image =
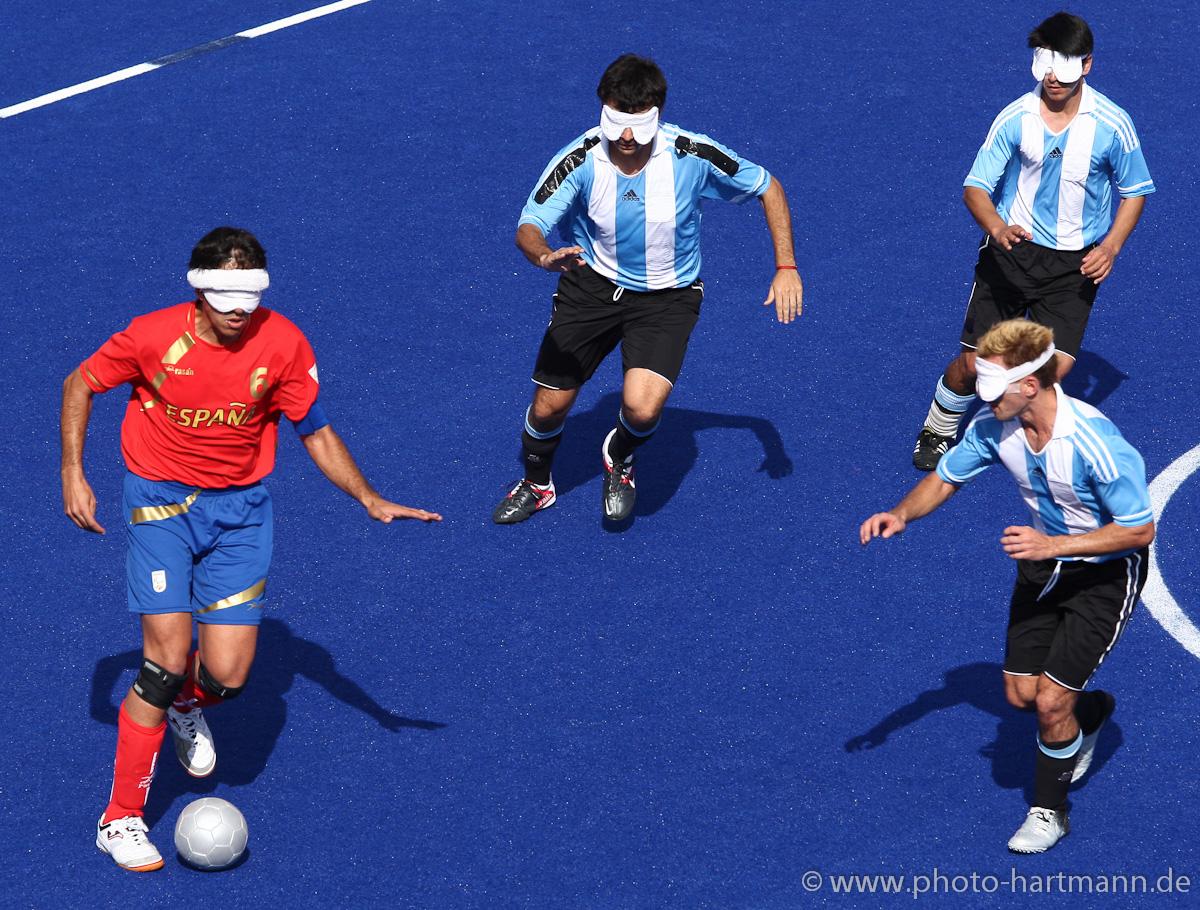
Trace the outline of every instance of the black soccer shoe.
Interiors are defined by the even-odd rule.
[[[556,500],[556,492],[552,481],[546,488],[539,487],[522,478],[496,507],[492,517],[496,524],[507,524],[516,523],[526,520],[536,512],[553,505]]]
[[[636,500],[633,461],[614,463],[608,453],[608,438],[602,448],[605,473],[603,478],[602,499],[605,520],[616,522],[624,521],[632,513]]]
[[[941,436],[924,426],[918,437],[913,452],[913,466],[922,471],[929,472],[935,470],[941,458],[948,450],[954,441],[954,436]]]

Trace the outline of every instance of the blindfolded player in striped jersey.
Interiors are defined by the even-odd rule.
[[[1028,37],[1036,88],[1007,106],[995,119],[964,183],[964,203],[985,233],[960,339],[961,352],[944,371],[913,451],[913,465],[930,472],[955,439],[961,418],[972,401],[977,340],[996,322],[1025,316],[1054,330],[1058,380],[1074,366],[1096,294],[1142,214],[1146,196],[1155,191],[1133,123],[1126,112],[1086,83],[1093,64],[1093,37],[1086,21],[1060,12],[1041,23]],[[1113,216],[1113,184],[1121,201]]]
[[[564,147],[547,166],[522,211],[515,242],[532,264],[560,275],[551,320],[542,341],[532,378],[536,386],[521,435],[524,475],[494,510],[493,520],[503,525],[523,521],[556,501],[551,469],[567,415],[582,386],[619,342],[624,376],[622,403],[615,425],[602,444],[604,518],[621,522],[631,514],[635,500],[633,453],[655,433],[664,406],[681,370],[690,334],[698,319],[703,295],[700,249],[701,204],[705,200],[762,201],[777,263],[765,304],[773,304],[780,323],[790,323],[801,313],[803,288],[796,270],[788,204],[781,184],[769,172],[703,135],[660,121],[668,87],[660,69],[650,60],[625,54],[608,67],[599,84],[600,123]],[[557,225],[567,244],[552,250],[547,238]]]
[[[1088,682],[1122,634],[1147,577],[1148,547],[1155,534],[1143,460],[1112,423],[1094,407],[1067,396],[1055,382],[1057,370],[1052,330],[1027,320],[1009,320],[995,326],[978,341],[977,391],[987,406],[969,425],[961,442],[892,510],[871,516],[860,526],[860,542],[892,537],[945,502],[961,487],[997,461],[1009,470],[1031,515],[1032,526],[1006,527],[999,543],[1017,563],[1017,577],[1011,597],[1004,674],[1005,697],[1018,709],[1037,712],[1039,730],[1033,806],[1007,846],[1016,853],[1044,852],[1068,832],[1067,795],[1071,782],[1080,779],[1091,764],[1100,728],[1115,709],[1115,698],[1103,691],[1085,691]]]

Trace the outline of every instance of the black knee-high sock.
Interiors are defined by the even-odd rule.
[[[1074,710],[1074,714],[1084,736],[1088,736],[1095,732],[1104,720],[1108,705],[1106,694],[1100,690],[1081,693],[1078,697]]]
[[[538,438],[531,435],[526,429],[522,431],[522,456],[526,479],[540,486],[544,486],[550,483],[551,472],[554,455],[562,439],[561,431],[548,438]]]
[[[1061,742],[1043,743],[1039,737],[1035,773],[1034,806],[1055,810],[1061,809],[1065,806],[1082,734],[1078,734],[1074,739]]]
[[[633,455],[634,451],[649,440],[657,429],[657,425],[644,435],[636,435],[629,430],[622,418],[617,424],[616,430],[609,445],[609,455],[614,462],[623,462]]]

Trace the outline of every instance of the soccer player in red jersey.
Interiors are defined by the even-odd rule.
[[[314,353],[301,331],[284,316],[258,305],[269,282],[264,249],[250,232],[222,226],[203,237],[192,252],[187,280],[196,290],[195,300],[137,317],[65,379],[62,408],[62,476],[65,512],[83,530],[105,533],[96,516],[96,499],[83,471],[82,455],[93,395],[129,383],[132,391],[122,427],[122,451],[128,470],[124,484],[129,610],[141,616],[144,664],[120,708],[112,793],[97,828],[97,846],[125,869],[150,872],[164,865],[149,837],[143,814],[164,731],[169,723],[177,755],[188,774],[203,778],[215,770],[216,752],[202,710],[241,693],[253,662],[272,546],[271,499],[261,480],[273,470],[279,417],[290,419],[314,462],[331,482],[361,503],[371,518],[388,524],[395,519],[442,520],[439,514],[386,501],[367,482],[318,403],[318,376]],[[199,622],[199,648],[192,651],[193,617]]]

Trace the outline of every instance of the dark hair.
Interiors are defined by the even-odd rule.
[[[231,261],[235,262],[238,268],[251,269],[265,269],[267,265],[266,254],[258,240],[250,232],[243,229],[231,227],[218,227],[206,234],[196,245],[191,254],[189,269],[218,269]]]
[[[627,113],[636,113],[653,107],[664,108],[667,94],[667,83],[662,71],[652,60],[632,54],[624,54],[611,63],[605,71],[597,88],[597,94],[602,103],[613,102],[620,111]]]
[[[1032,31],[1028,38],[1028,47],[1033,48],[1046,48],[1064,55],[1084,57],[1092,55],[1093,49],[1093,35],[1087,23],[1081,18],[1065,12],[1058,12],[1045,20]]]

